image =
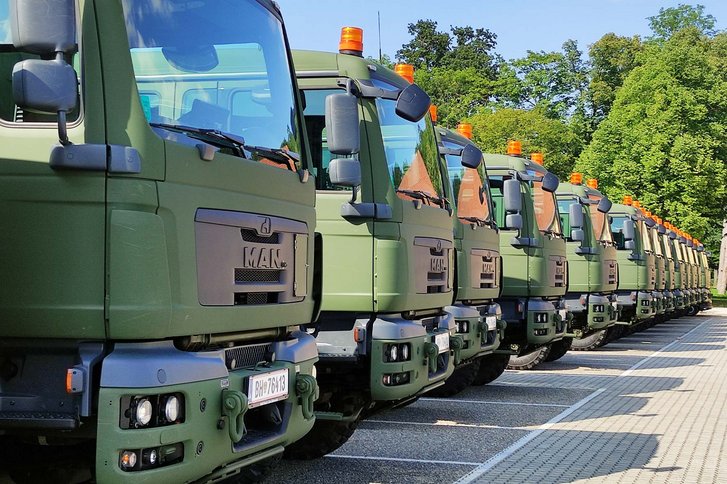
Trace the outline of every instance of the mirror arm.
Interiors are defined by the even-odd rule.
[[[352,189],[352,195],[351,199],[349,203],[353,204],[356,202],[358,194],[358,186],[353,186]]]

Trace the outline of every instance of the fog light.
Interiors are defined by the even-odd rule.
[[[167,398],[164,409],[165,419],[170,422],[174,422],[178,419],[180,412],[180,404],[179,399],[175,396],[171,396]]]
[[[138,400],[134,412],[134,420],[141,426],[145,426],[149,424],[151,420],[152,416],[152,404],[150,400],[143,398],[145,399]]]
[[[407,343],[401,345],[400,349],[401,355],[402,360],[407,361],[409,360],[410,354],[409,344]]]
[[[135,467],[137,462],[137,456],[136,452],[132,451],[123,451],[121,455],[120,461],[120,465],[122,469],[127,469],[125,470],[131,469]]]

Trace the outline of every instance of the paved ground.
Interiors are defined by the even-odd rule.
[[[681,318],[621,339],[596,352],[571,352],[557,362],[544,365],[536,372],[507,372],[493,384],[469,389],[451,399],[422,399],[407,408],[386,412],[362,424],[351,440],[334,454],[313,462],[286,461],[267,482],[272,483],[344,483],[535,482],[646,482],[727,483],[727,310],[715,309],[693,318]]]

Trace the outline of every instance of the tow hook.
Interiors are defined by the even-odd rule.
[[[301,398],[303,415],[306,420],[310,420],[314,418],[314,403],[317,399],[319,395],[319,389],[315,379],[312,375],[299,374],[296,379],[296,394]]]
[[[489,327],[486,321],[482,320],[481,320],[478,325],[481,344],[482,345],[486,344]]]
[[[222,414],[228,417],[229,423],[228,429],[230,437],[233,443],[240,442],[247,432],[244,421],[244,416],[248,409],[248,399],[246,395],[239,391],[226,389],[222,391]]]
[[[460,355],[461,350],[464,346],[464,341],[462,335],[450,336],[450,347],[454,352],[454,361],[455,365],[459,364],[461,360]]]
[[[426,342],[424,346],[424,355],[428,360],[428,364],[430,373],[435,373],[437,370],[437,358],[439,351],[438,346],[434,343],[430,342]]]

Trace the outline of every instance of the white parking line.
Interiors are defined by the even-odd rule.
[[[403,458],[387,457],[365,456],[344,455],[336,454],[331,454],[324,456],[327,458],[336,458],[347,459],[364,460],[387,461],[412,463],[435,464],[455,465],[478,466],[479,464],[475,462],[449,461],[437,460],[427,460]]]
[[[468,484],[473,482],[484,475],[489,470],[523,447],[537,437],[593,399],[605,391],[607,388],[600,388],[573,405],[544,424],[537,429],[524,436],[507,448],[492,457],[470,472],[463,476],[454,483],[458,484]],[[656,357],[661,353],[666,351],[673,346],[708,322],[712,321],[712,317],[696,326],[691,330],[635,364],[627,370],[614,378],[621,378],[629,375],[652,359]]]
[[[570,405],[562,404],[532,403],[508,401],[492,401],[470,400],[439,398],[420,398],[419,401],[443,402],[448,403],[482,404],[501,405],[535,406],[542,407],[557,407],[568,408]]]
[[[515,430],[528,431],[537,428],[537,426],[503,426],[483,424],[479,424],[459,423],[454,421],[442,420],[433,423],[427,422],[395,421],[391,420],[365,419],[361,424],[372,423],[404,425],[434,426],[436,427],[460,427],[469,428],[488,429]]]

